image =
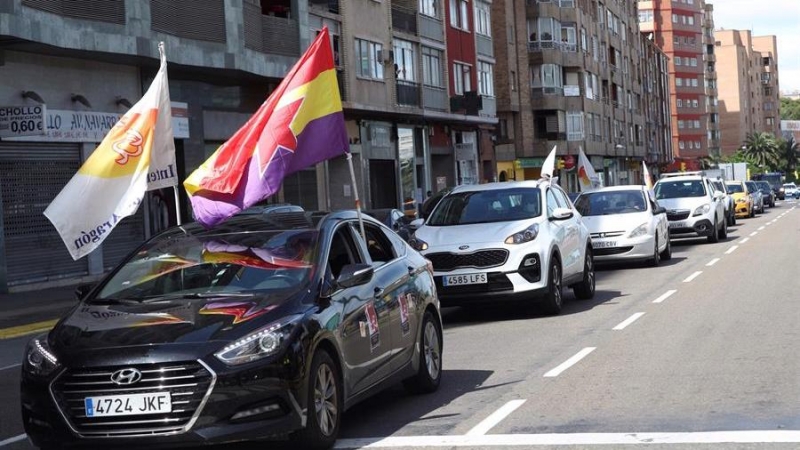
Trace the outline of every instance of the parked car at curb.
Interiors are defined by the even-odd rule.
[[[393,208],[385,208],[383,209],[366,210],[364,213],[371,216],[397,233],[402,238],[406,241],[409,240],[413,231],[410,225],[412,221],[407,215],[403,214],[400,210]]]
[[[741,181],[733,180],[725,182],[727,193],[733,198],[735,206],[735,210],[734,210],[736,217],[746,218],[747,217],[753,217],[755,213],[754,210],[754,200],[753,196],[749,191],[747,185]]]
[[[710,180],[700,172],[683,172],[671,174],[663,174],[654,187],[655,196],[659,204],[667,209],[671,238],[680,235],[693,234],[707,237],[708,241],[714,243],[727,237],[727,222],[725,216],[723,200],[725,196],[720,192],[716,192]]]
[[[548,313],[559,314],[563,304],[563,286],[571,287],[578,299],[591,299],[596,291],[593,254],[589,233],[581,218],[561,188],[547,180],[531,181],[500,182],[457,187],[442,199],[425,222],[415,233],[410,244],[432,262],[439,297],[444,305],[464,305],[518,299],[529,303],[539,302]]]
[[[662,260],[671,260],[671,245],[669,236],[669,225],[666,215],[666,209],[658,205],[655,199],[650,196],[647,187],[639,185],[623,185],[603,188],[581,194],[575,201],[575,205],[591,235],[595,262],[616,261],[646,261],[653,266],[658,266]]]
[[[330,448],[337,439],[343,412],[359,401],[401,380],[411,392],[432,392],[438,388],[442,375],[442,326],[431,264],[389,229],[369,217],[364,217],[365,239],[361,236],[355,210],[330,213],[299,213],[239,215],[208,231],[195,223],[167,230],[142,245],[94,288],[81,288],[81,302],[49,332],[30,341],[22,361],[21,406],[24,430],[35,445],[49,449],[78,446],[145,448],[178,444],[195,448],[203,445],[288,436],[297,448]]]
[[[727,189],[723,180],[721,178],[716,180],[712,180],[712,184],[717,191],[723,193],[724,197],[723,201],[725,206],[725,214],[728,226],[733,226],[736,224],[735,205],[734,201],[732,196],[728,194]]]
[[[756,181],[755,183],[761,192],[763,197],[764,205],[771,207],[775,207],[775,201],[776,195],[773,191],[772,186],[766,181]]]
[[[765,210],[765,205],[764,196],[761,190],[758,186],[755,181],[750,180],[744,182],[753,197],[753,205],[754,213],[763,214]]]

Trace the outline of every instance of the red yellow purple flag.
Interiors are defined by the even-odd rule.
[[[283,179],[294,172],[347,152],[349,147],[329,34],[326,26],[276,89],[254,115],[205,162],[186,179],[184,186],[190,197],[196,220],[206,227],[216,225],[242,210],[278,192]]]

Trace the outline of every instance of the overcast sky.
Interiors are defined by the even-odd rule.
[[[716,29],[750,29],[755,36],[776,34],[778,46],[778,65],[780,90],[784,92],[800,90],[800,0],[711,0],[714,6],[714,19]]]

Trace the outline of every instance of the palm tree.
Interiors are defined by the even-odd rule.
[[[757,167],[767,167],[774,163],[777,158],[778,149],[776,141],[772,134],[765,132],[756,132],[747,136],[743,149],[746,156],[752,160]]]
[[[781,167],[787,175],[791,174],[792,178],[798,165],[798,152],[800,149],[797,142],[791,134],[784,141],[783,139],[779,142],[778,151],[778,155],[781,162]]]

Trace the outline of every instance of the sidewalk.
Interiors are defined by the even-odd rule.
[[[0,329],[48,320],[60,318],[77,302],[74,292],[76,286],[64,286],[39,290],[4,294],[0,294]]]

